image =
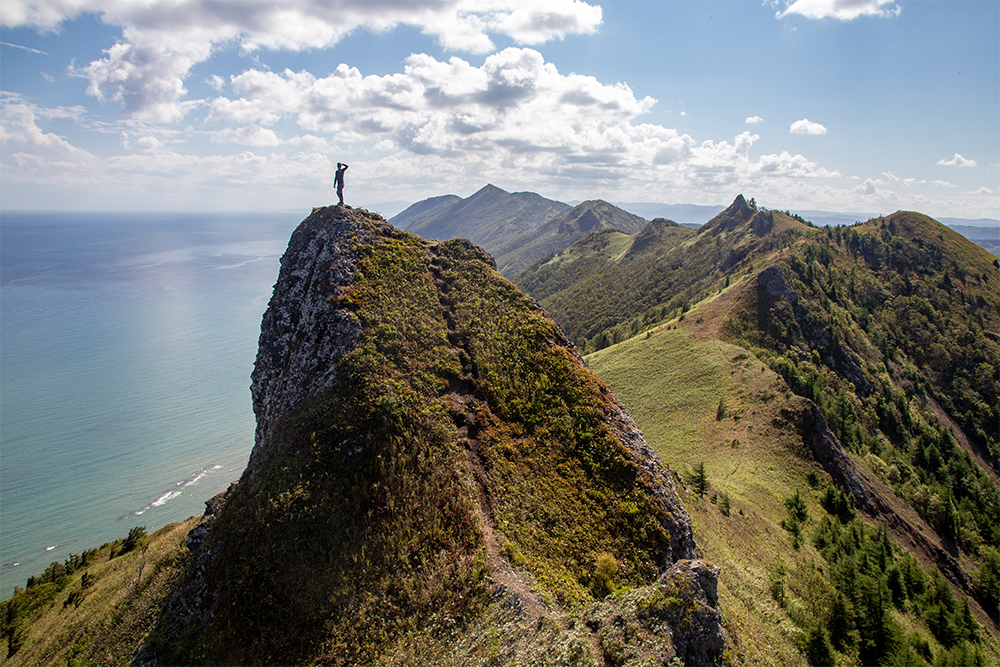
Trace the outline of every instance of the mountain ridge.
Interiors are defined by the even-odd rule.
[[[409,637],[461,636],[498,605],[514,604],[527,624],[554,613],[580,613],[626,581],[647,596],[694,571],[704,582],[690,590],[708,614],[693,636],[678,625],[688,614],[667,621],[675,650],[685,659],[710,665],[721,655],[722,631],[710,606],[715,571],[702,564],[673,568],[698,555],[674,478],[647,445],[622,404],[584,368],[574,347],[534,304],[496,274],[490,256],[466,241],[435,243],[396,230],[376,216],[337,207],[317,210],[293,233],[262,328],[253,391],[258,430],[248,469],[192,546],[192,562],[137,664],[258,662],[263,659],[366,662]],[[270,627],[273,637],[257,637],[257,626]],[[610,572],[595,579],[595,563]],[[597,636],[588,650],[602,652]],[[310,527],[325,524],[326,538]],[[566,628],[565,640],[580,641]]]
[[[357,664],[544,664],[555,653],[575,664],[638,665],[645,659],[693,664],[983,664],[999,656],[997,521],[1000,452],[989,427],[1000,408],[995,372],[1000,360],[1000,262],[926,215],[903,211],[846,227],[820,229],[789,213],[764,209],[741,195],[697,231],[657,218],[631,234],[604,226],[593,202],[553,226],[587,234],[571,246],[541,258],[516,278],[525,294],[501,277],[491,254],[465,240],[424,241],[361,209],[317,208],[292,235],[262,328],[252,391],[258,423],[254,450],[242,481],[214,500],[182,546],[157,533],[154,561],[132,549],[115,571],[138,567],[136,591],[151,569],[174,590],[160,601],[159,619],[133,664],[288,663]],[[2,626],[24,662],[68,660],[66,650],[26,636],[26,626]],[[64,576],[47,613],[97,600],[78,573]],[[57,570],[15,598],[35,600],[55,587]],[[0,615],[42,613],[20,601]],[[479,199],[488,203],[507,194],[491,186]]]

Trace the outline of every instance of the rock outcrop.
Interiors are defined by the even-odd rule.
[[[451,652],[457,662],[477,662],[451,640],[464,637],[474,646],[494,610],[502,610],[520,630],[510,635],[542,642],[535,620],[601,612],[608,586],[626,585],[655,596],[670,589],[650,636],[668,657],[678,656],[690,665],[720,663],[722,634],[715,591],[716,569],[688,560],[697,557],[691,521],[679,499],[674,476],[649,446],[624,407],[584,365],[577,350],[536,304],[498,274],[490,256],[467,241],[427,242],[392,227],[378,216],[344,207],[317,208],[292,235],[262,327],[252,389],[257,425],[254,448],[242,480],[212,505],[189,539],[190,557],[186,576],[164,607],[156,630],[136,659],[136,664],[366,663],[408,644],[416,656]],[[594,569],[600,562],[614,563],[614,581]],[[650,605],[627,613],[652,614]],[[520,651],[510,638],[506,651]]]

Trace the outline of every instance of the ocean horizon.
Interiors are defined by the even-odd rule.
[[[254,419],[249,388],[260,326],[289,236],[308,211],[283,211],[262,213],[0,212],[0,597],[5,598],[52,563],[126,535],[133,526],[144,525],[148,532],[203,512],[205,502],[241,476],[253,445]]]

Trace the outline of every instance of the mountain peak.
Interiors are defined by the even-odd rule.
[[[711,233],[715,234],[733,230],[749,222],[756,212],[747,202],[742,194],[739,194],[730,206],[700,228],[698,233]]]
[[[252,391],[259,428],[248,471],[227,497],[192,556],[194,562],[147,649],[154,663],[189,663],[188,646],[211,650],[213,661],[229,664],[328,662],[369,663],[409,632],[430,637],[481,628],[478,619],[520,608],[523,632],[539,632],[538,616],[578,613],[599,603],[617,585],[659,596],[677,586],[669,567],[696,555],[691,521],[680,500],[673,475],[649,446],[620,401],[585,367],[575,347],[534,302],[496,272],[487,254],[464,239],[433,243],[395,229],[375,214],[332,206],[314,211],[292,235],[262,326]],[[694,642],[721,656],[721,634],[713,584],[704,604],[707,634]],[[615,583],[594,574],[599,563],[612,563]],[[683,619],[665,619],[671,633],[682,632]]]

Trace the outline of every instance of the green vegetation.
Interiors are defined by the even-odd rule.
[[[352,248],[359,258],[358,278],[339,304],[352,309],[364,327],[361,343],[339,360],[340,383],[272,427],[268,465],[235,488],[213,528],[208,546],[218,554],[208,573],[220,610],[209,629],[168,623],[152,640],[152,648],[169,663],[254,663],[263,660],[368,663],[392,647],[419,637],[459,637],[485,612],[494,590],[488,584],[491,531],[498,551],[547,603],[578,610],[617,587],[648,584],[655,579],[670,541],[664,505],[651,494],[649,473],[632,463],[609,424],[610,399],[602,385],[560,343],[562,334],[516,288],[490,268],[486,254],[460,240],[432,244],[389,227],[382,219],[354,212],[365,240]]]
[[[775,397],[793,393],[817,403],[834,435],[847,447],[857,465],[885,485],[887,501],[895,507],[903,501],[920,514],[912,530],[933,529],[964,570],[979,605],[996,619],[996,545],[1000,543],[1000,495],[997,420],[1000,416],[1000,271],[992,256],[926,216],[903,212],[850,227],[820,230],[776,211],[737,211],[739,201],[688,240],[644,247],[642,257],[658,259],[657,271],[641,274],[642,262],[625,252],[612,259],[586,255],[582,242],[517,277],[529,292],[544,285],[542,302],[587,351],[624,341],[589,357],[590,364],[622,398],[662,457],[683,467],[705,462],[713,467],[713,484],[724,485],[726,477],[721,433],[744,456],[762,434],[741,429],[736,422],[756,411],[755,428],[773,431],[783,417],[769,424],[758,421]],[[741,358],[757,360],[783,379],[770,389],[734,398],[725,360]],[[809,527],[784,508],[766,520],[786,527],[784,539],[808,553]],[[848,522],[857,515],[851,496],[829,486],[821,501],[830,513]],[[820,480],[814,475],[789,486],[771,479],[771,498],[783,499],[807,486],[816,489]],[[668,363],[676,380],[668,385],[650,382],[651,369]],[[589,257],[586,270],[570,274],[560,266],[574,256]],[[610,356],[635,357],[634,372],[611,360]],[[745,349],[723,354],[717,336]],[[735,508],[744,509],[734,488],[726,488]],[[681,278],[669,272],[674,263],[689,273]],[[672,334],[686,328],[694,337],[687,341]],[[752,384],[744,369],[728,371]],[[823,637],[814,633],[815,650],[822,651]],[[635,386],[635,394],[622,394],[621,386]],[[708,411],[716,417],[717,429],[706,421]],[[644,345],[628,337],[644,332]],[[698,438],[714,443],[699,451]],[[668,362],[662,361],[671,346],[676,353]]]
[[[133,652],[155,623],[162,600],[181,572],[186,552],[185,539],[197,519],[180,524],[171,524],[147,536],[143,527],[132,528],[128,537],[69,557],[62,563],[54,562],[41,576],[28,578],[25,589],[18,588],[11,598],[0,603],[0,634],[6,649],[5,665],[59,664],[80,667],[92,665],[129,665]],[[130,542],[133,548],[124,548]]]
[[[596,377],[581,366],[559,328],[493,269],[487,254],[463,241],[428,243],[355,210],[357,279],[336,304],[353,312],[363,328],[360,344],[336,361],[339,382],[272,425],[266,462],[231,492],[202,549],[187,557],[183,537],[193,522],[147,535],[141,525],[122,540],[54,564],[0,608],[0,627],[10,663],[122,664],[145,635],[161,663],[482,664],[580,664],[667,660],[664,621],[703,614],[679,582],[656,583],[670,540],[671,510],[649,492],[655,480],[626,453],[611,420],[622,399],[652,448],[675,470],[703,558],[722,567],[718,591],[728,637],[726,665],[980,665],[1000,663],[996,618],[983,628],[1000,603],[1000,436],[994,427],[1000,415],[1000,263],[928,218],[905,212],[846,228],[817,230],[801,219],[741,201],[696,233],[660,219],[633,236],[605,229],[536,264],[518,278],[580,344]],[[833,483],[805,441],[816,427],[814,403],[892,522],[873,521],[870,506]],[[217,609],[206,628],[191,611],[163,603],[186,566],[185,582],[197,581],[200,609]],[[941,545],[943,574],[901,534]],[[952,556],[969,583],[964,590],[945,577]],[[311,224],[321,224],[332,209],[318,209]]]
[[[1000,415],[1000,377],[997,370],[1000,348],[994,332],[1000,331],[1000,275],[990,255],[929,218],[911,213],[900,213],[847,228],[837,228],[793,249],[777,264],[800,299],[794,307],[759,294],[729,321],[727,335],[753,347],[795,392],[820,404],[831,428],[845,446],[864,458],[870,467],[933,526],[941,537],[981,561],[989,545],[1000,544],[1000,496],[995,473],[1000,467],[996,422]]]
[[[936,569],[923,569],[915,557],[893,545],[885,528],[864,523],[850,494],[832,484],[804,446],[793,415],[805,405],[785,388],[783,379],[740,348],[711,339],[698,341],[687,330],[663,327],[588,356],[588,364],[626,404],[652,446],[674,467],[697,472],[703,465],[713,471],[707,494],[718,497],[715,507],[699,499],[692,475],[687,506],[698,527],[696,537],[706,559],[722,566],[719,590],[725,625],[734,642],[733,661],[756,665],[836,664],[887,665],[992,664],[1000,659],[1000,642],[973,618],[966,598],[956,596]],[[720,395],[728,409],[726,418],[716,420]],[[730,513],[721,512],[722,498],[730,498]],[[992,571],[984,565],[986,586],[993,581]]]
[[[554,256],[534,263],[514,279],[519,287],[539,300],[546,310],[585,353],[601,349],[630,337],[659,322],[685,312],[695,303],[728,286],[730,279],[748,272],[755,263],[805,236],[819,233],[779,211],[758,212],[746,205],[741,198],[697,232],[659,218],[628,239],[630,243],[625,252],[610,252],[612,239],[621,244],[621,239],[606,231],[597,232]],[[745,229],[759,215],[766,221],[769,234],[748,233]]]

